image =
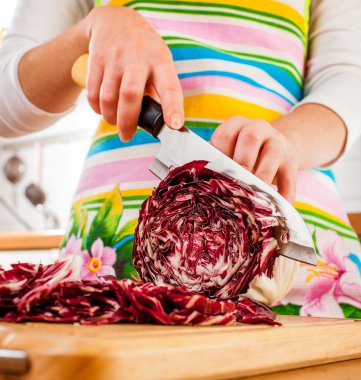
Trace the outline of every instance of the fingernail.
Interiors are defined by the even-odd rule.
[[[124,133],[119,133],[119,137],[122,142],[125,143],[129,141],[130,140],[127,135],[123,134]]]
[[[171,118],[171,123],[170,127],[177,130],[181,128],[182,128],[183,124],[182,123],[182,119],[180,115],[178,114],[173,114]]]

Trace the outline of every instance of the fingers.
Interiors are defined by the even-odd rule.
[[[292,150],[286,137],[267,122],[263,120],[252,120],[237,116],[229,119],[217,128],[212,137],[211,144],[248,170],[252,172],[259,178],[270,185],[276,179],[279,192],[291,203],[295,201],[297,173],[297,165],[292,153]]]
[[[239,116],[234,116],[236,117],[232,117],[217,127],[212,136],[210,141],[213,146],[225,154],[230,157],[234,156],[235,149],[239,134],[244,125],[250,120]]]
[[[101,113],[107,122],[113,124],[117,123],[120,137],[125,141],[129,140],[135,132],[145,89],[151,89],[153,94],[158,94],[163,109],[165,122],[172,127],[178,129],[184,125],[183,97],[182,91],[170,51],[158,32],[137,12],[126,7],[98,7],[90,12],[80,25],[85,38],[89,43],[90,62],[88,71],[87,86],[89,102],[92,107],[97,113]]]
[[[265,141],[269,136],[269,131],[262,121],[255,120],[255,121],[249,123],[242,128],[238,136],[236,145],[233,157],[232,159],[251,172],[253,172],[260,152],[263,145]]]
[[[263,146],[259,156],[257,167],[254,173],[260,179],[269,184],[273,182],[276,177],[277,180],[277,187],[280,194],[292,204],[294,203],[296,195],[297,167],[292,158],[287,154],[286,143],[282,138],[273,138],[268,140],[267,140]]]
[[[123,65],[125,71],[122,74],[120,65],[114,66],[109,66],[104,70],[101,64],[94,65],[90,65],[87,83],[88,100],[91,106],[97,113],[101,114],[108,123],[118,125],[119,133],[120,138],[124,141],[129,141],[133,136],[136,130],[142,102],[145,91],[150,91],[153,98],[162,104],[163,111],[166,124],[175,129],[181,128],[184,124],[183,96],[181,86],[172,62],[169,60],[162,65],[155,65],[156,69],[150,76],[150,69],[149,65],[141,65],[138,63],[127,63]]]
[[[281,165],[278,171],[277,178],[277,185],[279,193],[292,204],[294,203],[296,196],[297,174],[297,166],[293,160],[291,160],[283,165]]]
[[[117,109],[119,94],[119,90],[121,79],[121,74],[113,69],[109,69],[104,72],[103,80],[100,91],[100,107],[101,113],[105,120],[110,124],[116,124],[117,116]]]
[[[133,137],[136,131],[143,98],[144,93],[148,76],[148,69],[144,66],[137,66],[136,71],[134,68],[130,69],[124,73],[121,84],[119,94],[119,101],[117,107],[116,106],[117,112],[116,122],[118,126],[119,135],[122,141],[127,142]]]
[[[162,106],[165,123],[173,129],[180,129],[184,124],[183,93],[177,75],[172,62],[166,60],[167,64],[157,65],[152,77],[152,83],[160,99],[160,102]]]
[[[267,128],[267,123],[261,120],[252,120],[238,116],[229,119],[217,128],[211,139],[211,144],[248,170],[253,172],[261,148],[266,138],[268,138],[269,132]]]
[[[266,141],[261,150],[258,161],[257,167],[254,174],[266,183],[271,184],[274,179],[281,164],[283,159],[284,151],[283,146],[280,140],[274,138]]]
[[[88,102],[92,108],[96,113],[101,114],[100,103],[100,91],[103,79],[104,70],[103,66],[97,63],[94,63],[94,59],[91,57],[89,61],[89,66],[87,76],[87,81],[86,86]]]

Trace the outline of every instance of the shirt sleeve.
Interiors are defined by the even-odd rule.
[[[20,85],[18,77],[18,65],[24,54],[35,47],[52,39],[68,29],[87,15],[93,7],[93,0],[63,0],[59,1],[39,0],[18,0],[13,20],[10,26],[0,49],[0,137],[14,137],[38,131],[49,126],[70,111],[59,113],[49,113],[37,107],[27,99]]]
[[[309,56],[306,68],[305,91],[305,98],[298,104],[315,103],[323,105],[337,113],[347,127],[347,137],[345,149],[343,154],[347,152],[355,141],[361,136],[361,4],[360,0],[349,0],[345,1],[335,0],[313,0],[311,7],[310,29],[309,40]]]

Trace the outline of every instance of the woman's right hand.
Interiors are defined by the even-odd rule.
[[[184,124],[183,97],[182,92],[170,51],[159,35],[143,17],[130,8],[105,6],[93,9],[89,14],[80,24],[82,32],[89,42],[89,66],[86,89],[89,102],[94,111],[102,115],[109,124],[117,124],[121,141],[128,141],[132,138],[136,130],[143,96],[145,91],[158,96],[163,109],[165,123],[172,128],[178,129]]]

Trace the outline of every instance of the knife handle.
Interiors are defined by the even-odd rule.
[[[160,130],[164,124],[163,114],[162,110],[161,105],[148,96],[144,96],[138,123],[140,127],[149,133],[156,138]],[[76,60],[76,61],[73,65],[71,73],[73,81],[77,84],[83,88],[85,88],[86,84],[86,79],[88,68],[88,54],[84,54]]]
[[[0,374],[9,375],[23,375],[29,372],[30,368],[30,361],[28,356],[26,352],[21,350],[11,349],[4,349],[0,348]]]
[[[164,124],[163,112],[160,104],[155,101],[149,96],[144,96],[143,98],[141,110],[140,115],[138,121],[138,126],[140,127],[149,133],[154,137],[158,137],[157,136]]]

